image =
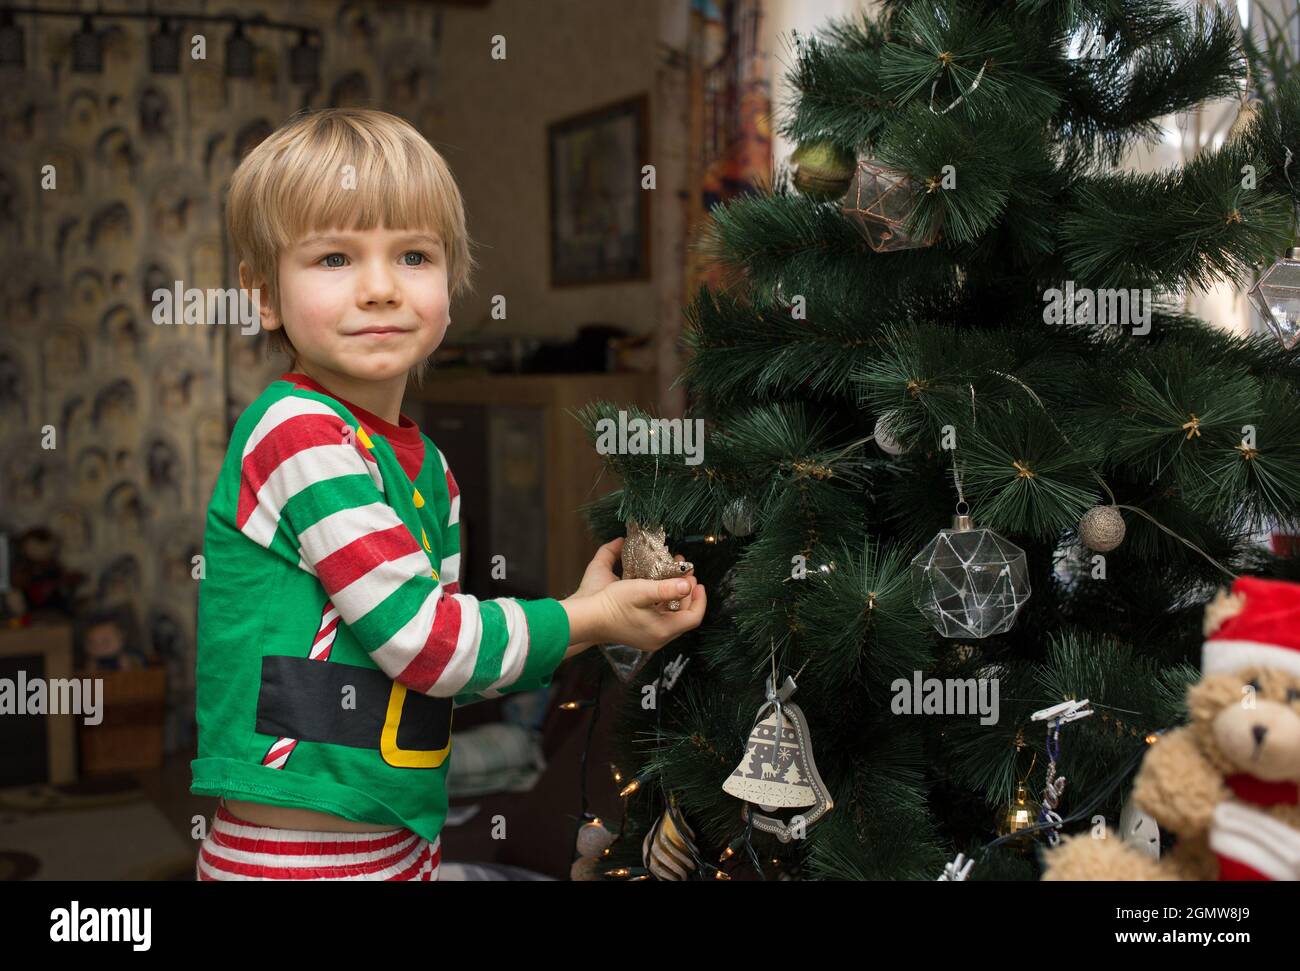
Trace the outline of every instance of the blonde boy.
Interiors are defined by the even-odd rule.
[[[447,329],[450,298],[466,288],[473,267],[461,195],[443,159],[414,128],[397,116],[373,110],[331,109],[297,115],[248,154],[231,179],[227,214],[242,287],[258,292],[262,327],[293,363],[239,418],[213,494],[205,534],[206,577],[200,587],[196,700],[199,752],[192,765],[194,793],[222,797],[196,866],[199,879],[437,879],[453,706],[547,685],[560,662],[597,642],[615,641],[652,651],[700,623],[707,601],[694,577],[662,581],[618,580],[612,571],[622,540],[600,547],[575,594],[560,600],[477,599],[459,591],[459,489],[441,451],[399,410],[408,377],[419,378]],[[676,613],[660,604],[681,599]]]

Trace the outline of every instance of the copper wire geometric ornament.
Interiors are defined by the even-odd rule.
[[[925,187],[907,173],[869,160],[859,160],[856,172],[841,206],[841,211],[853,221],[874,251],[883,252],[928,247],[936,241],[939,234],[937,228],[925,236],[914,236],[903,227]]]
[[[990,529],[973,527],[970,515],[956,515],[951,529],[943,529],[911,562],[915,605],[942,636],[983,638],[1010,630],[1018,612],[1031,594],[1025,552]]]
[[[1294,350],[1300,343],[1300,248],[1292,248],[1287,257],[1280,259],[1264,272],[1257,283],[1248,293],[1248,298],[1286,350]]]

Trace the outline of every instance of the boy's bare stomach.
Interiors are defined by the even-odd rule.
[[[310,810],[234,800],[222,799],[223,805],[235,816],[254,824],[285,829],[336,832],[382,832],[402,828],[387,824],[375,824],[351,821],[341,817]]]

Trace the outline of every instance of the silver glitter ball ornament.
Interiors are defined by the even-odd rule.
[[[1086,512],[1079,523],[1080,539],[1086,547],[1096,552],[1108,552],[1119,546],[1125,537],[1126,528],[1122,515],[1116,506],[1096,506]]]
[[[875,443],[883,451],[892,456],[899,456],[905,450],[895,436],[892,429],[892,423],[895,416],[891,413],[879,417],[875,425],[873,433]]]
[[[751,535],[753,531],[753,516],[752,505],[746,497],[740,497],[730,502],[723,513],[722,520],[724,528],[732,535],[738,537],[745,537]]]

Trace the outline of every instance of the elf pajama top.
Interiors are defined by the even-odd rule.
[[[507,693],[547,687],[569,644],[568,616],[557,600],[479,599],[459,592],[459,491],[444,456],[406,415],[397,426],[334,396],[306,375],[289,372],[274,382],[239,418],[208,509],[198,615],[196,698],[199,757],[192,762],[192,793],[322,811],[351,820],[404,826],[432,842],[448,813],[445,779],[451,748],[452,707]]]

